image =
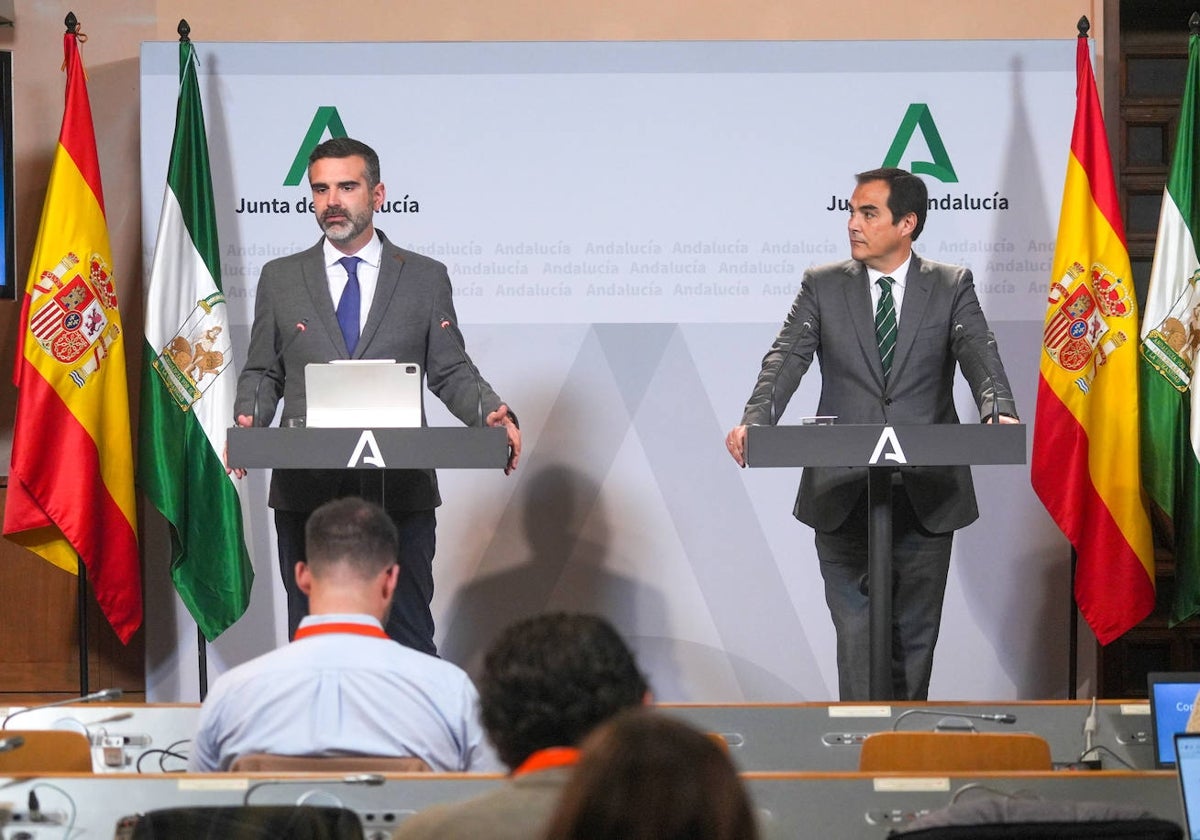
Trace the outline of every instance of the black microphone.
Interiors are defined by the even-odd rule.
[[[991,419],[993,424],[999,424],[999,398],[994,377],[989,374],[988,379],[992,382],[993,399]],[[999,353],[998,348],[994,334],[990,329],[986,333],[985,343],[991,350],[993,355],[999,358]]]
[[[776,391],[780,374],[798,345],[812,328],[812,321],[806,321],[802,323],[800,333],[792,342],[779,365],[771,387],[770,398],[770,425],[775,425],[778,418]]]
[[[913,715],[936,715],[944,718],[949,717],[967,718],[994,722],[1004,724],[1015,724],[1017,720],[1015,715],[1008,713],[976,713],[952,711],[940,709],[913,708],[903,712],[893,721],[892,730],[897,731],[900,722],[906,717]]]
[[[970,338],[966,335],[965,325],[960,322],[955,324],[953,329],[955,336],[963,340],[963,353],[969,356],[984,374],[984,388],[990,388],[992,403],[991,420],[993,424],[999,423],[999,400],[995,379],[992,374],[990,367],[986,364]],[[996,347],[993,332],[987,331],[985,339],[989,346]]]
[[[7,715],[0,724],[0,730],[7,729],[8,721],[21,714],[47,708],[51,708],[71,704],[115,700],[122,696],[123,690],[119,688],[109,688],[79,697],[74,697],[20,709]]]
[[[296,784],[314,785],[329,784],[362,785],[370,787],[382,786],[386,780],[384,774],[374,773],[360,773],[348,775],[298,779],[272,779],[255,783],[247,788],[243,798],[243,806],[249,805],[252,794],[258,789],[268,786]],[[302,800],[313,792],[320,789],[314,787],[302,795]]]
[[[259,426],[259,407],[261,388],[269,372],[276,366],[290,346],[297,338],[301,334],[306,331],[308,319],[303,317],[295,326],[294,330],[284,341],[280,349],[275,355],[271,362],[260,375],[256,385],[252,407],[252,425]]]
[[[10,736],[8,737],[0,738],[0,753],[11,751],[23,746],[25,742],[24,736]]]
[[[479,424],[482,428],[486,426],[483,402],[483,384],[478,371],[468,357],[463,343],[457,333],[457,329],[450,318],[443,316],[440,321],[440,327],[450,338],[473,377],[478,391],[478,404]]]

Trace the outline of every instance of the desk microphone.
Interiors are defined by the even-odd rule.
[[[912,708],[902,712],[893,722],[892,731],[897,731],[900,722],[906,717],[913,715],[936,715],[944,718],[953,717],[990,721],[1003,724],[1015,724],[1017,720],[1015,715],[1008,713],[974,713],[953,711],[938,709]]]
[[[778,367],[775,377],[772,382],[770,396],[770,425],[776,425],[778,415],[776,393],[779,377],[788,361],[803,338],[805,338],[812,329],[812,323],[810,319],[802,323],[800,333],[792,342]]]
[[[311,785],[331,784],[360,785],[371,787],[382,786],[386,780],[384,774],[374,773],[359,773],[350,775],[297,779],[276,778],[258,782],[248,787],[244,795],[242,805],[248,805],[252,795],[256,790],[267,786],[300,784]],[[313,790],[304,793],[301,798],[307,797]]]
[[[255,388],[252,410],[252,422],[255,426],[259,425],[259,407],[261,388],[269,372],[273,370],[299,335],[306,331],[308,319],[303,317],[295,326],[293,331],[284,341],[280,349],[275,355],[270,363],[261,373]]]
[[[21,736],[10,736],[8,737],[0,738],[0,753],[11,751],[23,746],[26,740]]]
[[[478,371],[467,356],[464,345],[455,325],[450,318],[443,316],[440,321],[440,327],[447,334],[458,351],[464,363],[470,371],[475,382],[478,393],[478,410],[480,427],[486,427],[483,403],[483,387],[481,378]]]
[[[6,729],[9,721],[14,717],[24,713],[43,709],[78,703],[99,702],[119,699],[124,692],[119,688],[109,688],[79,697],[74,697],[20,709],[7,715],[0,724],[0,730]]]
[[[1085,759],[1095,749],[1094,740],[1098,730],[1097,705],[1097,698],[1093,696],[1089,712],[1085,719],[1083,727],[1084,743],[1085,749],[1081,756],[1081,761]]]

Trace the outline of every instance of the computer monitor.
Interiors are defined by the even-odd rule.
[[[1200,733],[1179,733],[1174,736],[1174,752],[1177,758],[1177,773],[1183,805],[1186,827],[1186,835],[1189,840],[1200,840]]]
[[[1187,731],[1189,719],[1200,690],[1200,672],[1151,672],[1148,676],[1148,693],[1150,701],[1151,721],[1156,764],[1159,769],[1175,767],[1175,734]]]

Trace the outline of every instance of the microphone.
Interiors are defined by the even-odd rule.
[[[1098,729],[1097,706],[1097,701],[1095,695],[1093,697],[1090,709],[1084,723],[1083,730],[1085,745],[1084,756],[1093,751],[1094,747],[1094,739]]]
[[[992,384],[993,397],[991,419],[993,424],[999,424],[999,399],[994,378],[989,374],[988,378]],[[994,356],[999,357],[999,353],[998,348],[994,334],[990,329],[986,333],[986,338],[985,343],[989,348]]]
[[[123,690],[119,688],[109,688],[79,697],[74,697],[20,709],[7,715],[0,724],[0,730],[6,729],[9,722],[12,718],[24,713],[43,709],[78,703],[99,702],[119,699],[123,695]]]
[[[778,367],[775,378],[772,382],[770,396],[770,425],[775,425],[778,418],[776,391],[778,383],[779,375],[801,341],[812,330],[812,323],[811,320],[802,323],[800,333],[792,342]]]
[[[8,737],[0,738],[0,753],[11,751],[23,746],[25,742],[24,736],[10,736]]]
[[[277,778],[258,782],[248,787],[243,798],[243,806],[248,805],[252,795],[255,791],[263,787],[277,785],[300,784],[312,785],[329,784],[361,785],[371,787],[382,786],[386,780],[384,774],[374,773],[360,773],[354,774],[321,778],[289,779]],[[305,798],[317,788],[313,788],[301,795],[301,799]]]
[[[454,326],[450,318],[443,316],[440,321],[440,327],[450,338],[474,379],[478,393],[478,411],[480,428],[486,426],[483,402],[483,384],[478,371],[471,362],[466,352],[465,347]]]
[[[900,723],[904,718],[913,715],[936,715],[944,718],[949,717],[966,718],[989,721],[1004,724],[1015,724],[1017,720],[1015,715],[1008,713],[981,713],[955,712],[944,710],[920,708],[913,708],[902,712],[893,722],[892,731],[897,731]],[[957,728],[955,727],[942,727],[940,721],[936,728]]]
[[[984,373],[984,395],[989,391],[985,390],[990,388],[992,402],[991,421],[994,425],[999,422],[999,400],[995,380],[990,369],[966,333],[964,324],[960,322],[955,324],[953,329],[956,344],[960,338],[963,342],[963,353],[969,356],[977,368]],[[986,332],[985,342],[989,347],[996,348],[994,335],[990,330]]]
[[[255,390],[252,408],[253,425],[259,425],[259,407],[261,388],[268,374],[278,363],[294,341],[307,329],[308,318],[303,318],[295,326],[294,330],[284,341],[280,349],[275,355],[269,365],[260,374]]]

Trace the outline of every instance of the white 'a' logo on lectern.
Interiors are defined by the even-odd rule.
[[[354,468],[361,462],[381,468],[386,466],[372,430],[367,429],[363,431],[353,452],[347,464],[347,468]]]
[[[887,425],[883,430],[876,444],[873,452],[869,460],[869,464],[878,464],[881,458],[901,464],[907,463],[903,450],[893,428]]]

